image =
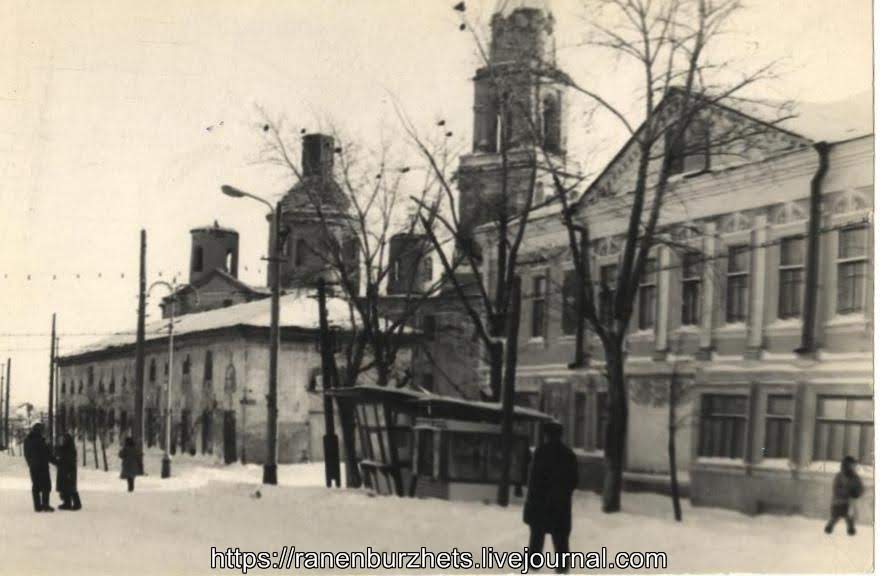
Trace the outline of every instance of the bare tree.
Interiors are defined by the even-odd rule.
[[[484,42],[479,27],[472,25],[463,2],[453,8],[461,14],[460,29],[469,33],[483,67],[477,72],[477,95],[482,111],[475,123],[475,152],[488,152],[485,169],[492,177],[481,181],[461,165],[455,167],[446,162],[436,134],[421,132],[399,104],[397,110],[401,123],[427,169],[433,173],[441,192],[438,206],[417,202],[422,210],[424,223],[434,218],[435,226],[425,226],[443,267],[445,276],[473,327],[489,368],[488,390],[482,393],[490,401],[502,401],[505,416],[503,430],[509,430],[516,382],[520,299],[532,295],[521,289],[520,269],[529,264],[520,257],[532,213],[543,205],[542,189],[546,171],[541,151],[560,153],[558,103],[553,116],[544,107],[544,91],[551,85],[558,85],[563,79],[558,70],[543,67],[547,44],[541,37],[543,31],[518,43],[516,31],[504,42],[495,34],[491,43]],[[507,476],[510,459],[510,441],[502,434],[502,470],[497,503],[506,505],[508,498]],[[492,26],[507,26],[507,20],[499,19]],[[535,21],[534,28],[541,28],[548,23]]]
[[[332,146],[331,157],[316,160],[322,166],[307,166],[296,163],[301,139],[296,134],[287,132],[283,120],[269,117],[263,112],[262,124],[265,140],[262,161],[282,167],[295,183],[288,196],[288,208],[310,223],[311,234],[284,244],[294,251],[301,270],[291,270],[303,285],[316,285],[319,278],[325,281],[333,294],[344,299],[348,307],[348,328],[334,337],[337,352],[333,373],[323,377],[324,386],[352,387],[369,380],[379,386],[405,387],[411,383],[410,361],[414,342],[413,328],[419,309],[425,301],[437,292],[440,283],[432,278],[432,249],[424,230],[433,226],[433,214],[422,220],[420,213],[405,209],[412,195],[423,205],[436,205],[436,183],[433,174],[413,171],[386,140],[372,149],[349,140],[335,128],[329,131],[333,139],[324,139],[319,145]],[[340,406],[348,473],[355,474],[353,416],[349,407]]]
[[[727,163],[752,159],[768,147],[798,145],[798,137],[789,134],[785,143],[766,136],[782,132],[778,125],[787,118],[788,105],[765,102],[746,96],[753,85],[774,78],[773,63],[741,72],[734,63],[714,56],[714,45],[742,4],[737,0],[585,0],[590,30],[587,46],[608,52],[622,64],[632,65],[641,85],[634,100],[630,96],[617,103],[588,87],[569,81],[569,87],[618,120],[630,139],[614,160],[629,165],[624,175],[602,172],[577,202],[569,202],[571,186],[561,170],[552,168],[554,188],[579,283],[577,298],[579,314],[602,344],[609,387],[609,415],[605,449],[606,473],[603,494],[603,511],[620,511],[624,451],[628,418],[625,367],[625,345],[642,277],[654,263],[650,252],[660,244],[678,247],[671,227],[663,224],[661,218],[684,173],[698,174],[712,169],[711,162]],[[591,239],[588,221],[589,209],[599,203],[614,207],[627,224],[621,239],[621,257],[614,278],[592,278],[590,262],[596,244]],[[579,344],[575,365],[582,363],[583,322],[578,326]],[[639,103],[641,111],[634,120],[627,112],[629,103]],[[771,120],[761,122],[740,112],[745,109]]]

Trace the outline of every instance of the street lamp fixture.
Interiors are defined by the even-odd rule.
[[[148,290],[148,295],[156,285],[162,286],[168,289],[170,293],[170,311],[168,329],[168,377],[166,395],[165,432],[165,443],[163,456],[161,466],[161,478],[171,478],[171,459],[170,452],[171,436],[172,390],[174,369],[173,368],[174,334],[174,316],[176,297],[176,280],[171,283],[159,280],[152,283]]]
[[[280,314],[280,245],[279,238],[281,205],[280,201],[274,206],[268,201],[261,197],[224,184],[220,191],[225,195],[235,198],[250,198],[267,206],[270,212],[272,228],[270,234],[270,254],[268,259],[271,266],[271,319],[269,341],[270,358],[269,363],[269,379],[266,397],[267,403],[267,452],[263,469],[263,484],[277,484],[277,461],[278,457],[277,442],[278,428],[277,419],[278,415],[277,400],[278,376],[278,361],[280,342],[279,318]]]

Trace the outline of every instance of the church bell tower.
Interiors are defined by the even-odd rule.
[[[459,213],[469,218],[464,224],[466,230],[492,219],[501,205],[500,196],[502,189],[507,189],[508,210],[516,211],[526,202],[533,166],[542,164],[549,154],[558,168],[564,160],[566,145],[565,125],[567,76],[557,68],[554,29],[555,22],[546,0],[499,0],[491,20],[491,42],[487,55],[488,61],[476,71],[474,79],[473,151],[461,157],[459,172],[460,206]],[[538,204],[544,200],[540,191],[547,188],[548,183],[537,182],[533,204]],[[508,169],[501,170],[505,155]]]

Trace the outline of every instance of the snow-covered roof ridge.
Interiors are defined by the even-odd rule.
[[[175,336],[203,332],[236,326],[247,326],[269,328],[271,321],[271,299],[262,299],[255,301],[186,315],[175,318],[174,327]],[[316,296],[308,290],[299,290],[280,297],[280,327],[285,328],[297,328],[315,330],[319,328],[318,304]],[[136,340],[135,332],[121,332],[80,348],[61,358],[70,358],[85,354],[134,344]],[[346,300],[330,296],[327,300],[328,321],[332,326],[347,328],[351,326],[348,304]],[[163,319],[148,323],[145,329],[145,337],[147,341],[165,338],[168,333],[168,321]]]

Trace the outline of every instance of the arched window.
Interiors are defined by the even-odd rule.
[[[234,394],[236,390],[236,371],[234,366],[231,362],[227,367],[225,373],[224,392],[227,394]]]
[[[193,251],[192,270],[195,272],[202,272],[204,265],[204,252],[202,246],[194,246]]]
[[[542,145],[547,152],[558,153],[561,147],[561,131],[560,112],[558,100],[552,96],[548,96],[544,99],[542,115],[543,139]]]
[[[213,356],[212,351],[208,350],[205,354],[204,376],[204,380],[207,382],[212,381],[213,377]]]
[[[116,390],[115,378],[111,377],[109,384],[108,392],[111,394],[115,394]]]
[[[66,382],[64,381],[62,381],[61,386],[61,393],[62,395],[66,394]]]
[[[225,265],[225,271],[231,274],[234,274],[233,265],[233,250],[228,250],[226,254],[225,262],[224,267]]]
[[[191,367],[191,360],[189,355],[187,355],[183,363],[182,369],[182,373],[185,377],[186,376],[190,375]]]
[[[151,358],[150,362],[149,371],[149,378],[150,382],[155,382],[156,378],[156,362],[155,358]]]
[[[298,267],[304,265],[306,261],[306,252],[308,249],[306,241],[304,238],[298,238],[296,242],[294,265]]]

